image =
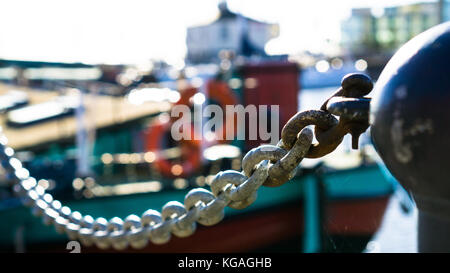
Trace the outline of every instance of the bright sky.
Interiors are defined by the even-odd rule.
[[[114,63],[137,63],[151,58],[164,59],[171,63],[175,63],[183,59],[186,51],[185,41],[186,27],[206,23],[214,20],[218,13],[217,4],[219,0],[148,0],[144,1],[134,0],[58,0],[1,0],[0,5],[0,58],[16,59],[97,63],[101,62]],[[267,45],[268,53],[294,53],[307,49],[319,51],[326,50],[329,45],[324,42],[327,38],[337,42],[340,36],[339,25],[341,20],[348,16],[352,7],[376,7],[417,2],[417,0],[260,0],[228,0],[229,9],[257,19],[272,22],[278,22],[280,26],[280,37]]]

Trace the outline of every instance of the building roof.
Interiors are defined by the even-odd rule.
[[[221,2],[218,6],[220,14],[217,20],[220,20],[232,18],[236,18],[237,16],[237,14],[229,10],[226,2]]]
[[[241,16],[248,21],[263,24],[268,24],[265,22],[260,21],[247,17],[245,17],[239,14],[233,12],[229,9],[227,4],[226,1],[221,1],[218,6],[219,10],[219,16],[217,20],[215,21],[219,21],[227,19],[234,19],[238,17],[239,16]]]

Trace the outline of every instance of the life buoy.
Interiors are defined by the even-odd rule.
[[[163,119],[159,118],[153,123],[149,127],[146,133],[147,135],[146,140],[146,150],[149,151],[154,152],[156,156],[154,163],[157,170],[167,177],[187,177],[199,168],[201,164],[201,148],[199,142],[191,141],[180,141],[178,146],[181,154],[180,157],[172,161],[163,156],[161,152],[164,150],[164,139],[166,139],[166,133],[170,130],[172,122],[168,119]],[[186,126],[193,126],[190,124],[186,124]],[[193,127],[191,127],[191,132],[193,132]]]
[[[192,87],[188,87],[186,88],[181,89],[183,90],[179,90],[180,94],[180,99],[174,104],[177,105],[190,105],[190,99],[198,92],[197,88]]]
[[[237,103],[237,99],[236,97],[226,83],[222,81],[212,80],[207,83],[207,89],[208,97],[215,99],[219,102],[221,106],[231,105],[235,105]]]
[[[206,85],[206,95],[207,99],[211,100],[218,103],[222,109],[226,109],[226,106],[229,105],[233,106],[237,104],[238,100],[226,83],[222,81],[214,80],[209,80]],[[224,117],[223,124],[223,128],[215,128],[215,140],[206,140],[207,142],[216,143],[224,143],[228,142],[226,138],[228,129],[233,130],[227,134],[234,136],[236,134],[237,126],[237,115],[235,114],[232,119],[226,115]],[[193,87],[188,87],[180,91],[180,99],[174,105],[191,105],[191,99],[194,95],[198,93],[198,89]]]
[[[202,146],[209,146],[215,144],[227,142],[226,137],[226,129],[219,128],[215,128],[215,140],[211,140],[203,139],[202,141],[194,140],[194,125],[190,123],[182,126],[191,126],[190,130],[192,135],[190,140],[182,140],[178,142],[181,153],[180,157],[176,160],[170,160],[161,155],[161,151],[164,150],[164,140],[167,132],[171,130],[171,125],[179,118],[163,118],[160,116],[156,121],[150,125],[146,133],[146,150],[156,153],[156,158],[154,164],[155,168],[164,175],[168,177],[188,177],[201,166],[202,156]],[[229,105],[233,105],[237,104],[237,98],[228,87],[226,83],[213,80],[208,82],[206,87],[207,98],[216,102],[224,109]],[[193,87],[188,87],[180,91],[180,98],[174,105],[191,105],[191,98],[198,93],[198,89]],[[233,137],[236,132],[236,124],[237,116],[235,115],[233,120],[225,116],[223,124],[227,128],[233,128]],[[226,126],[227,122],[234,121],[234,126]]]
[[[216,80],[212,80],[207,83],[207,90],[208,98],[210,98],[217,101],[222,108],[222,109],[226,109],[227,105],[233,106],[237,104],[238,100],[232,91],[225,82]],[[232,118],[227,115],[224,116],[223,124],[223,128],[216,128],[216,137],[221,140],[217,141],[220,143],[224,143],[228,142],[226,136],[229,135],[235,136],[237,129],[237,114],[234,114]],[[227,130],[232,130],[228,133],[227,135]],[[220,137],[220,131],[223,134]]]

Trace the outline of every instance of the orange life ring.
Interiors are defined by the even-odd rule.
[[[212,80],[207,83],[207,91],[208,97],[218,101],[222,109],[226,109],[227,105],[233,106],[237,104],[238,100],[232,91],[225,82],[216,80]],[[223,125],[224,130],[221,128],[216,129],[216,135],[222,132],[221,141],[220,139],[219,143],[224,143],[228,142],[226,138],[228,129],[231,128],[231,132],[232,136],[235,136],[237,131],[237,113],[231,118],[226,115],[224,116]],[[226,126],[230,123],[230,126]]]
[[[178,91],[180,92],[180,99],[174,104],[177,105],[190,105],[190,98],[194,96],[198,91],[197,88],[191,87],[191,86]]]
[[[149,151],[154,152],[156,156],[154,163],[157,170],[167,177],[187,177],[195,171],[201,166],[201,148],[198,142],[188,141],[181,141],[179,146],[181,150],[180,162],[171,161],[161,155],[161,151],[163,150],[163,141],[167,131],[169,131],[172,123],[169,119],[165,120],[157,119],[157,121],[150,126],[147,131],[146,144],[146,150]],[[186,126],[193,126],[191,124],[186,124]],[[191,127],[191,132],[193,132],[193,128]]]
[[[163,142],[166,132],[170,130],[172,125],[178,118],[171,118],[164,119],[160,118],[147,129],[146,146],[146,150],[156,153],[155,165],[156,169],[166,176],[171,177],[188,177],[201,166],[202,156],[202,142],[194,139],[194,125],[190,123],[184,126],[191,126],[191,140],[183,140],[178,143],[181,150],[180,162],[171,161],[160,155],[163,148]],[[218,102],[223,110],[228,105],[235,105],[237,102],[237,98],[228,87],[226,83],[213,80],[207,83],[207,97]],[[180,91],[180,98],[174,105],[191,105],[191,98],[199,91],[195,88],[189,87]],[[226,130],[221,130],[221,128],[215,128],[216,136],[220,131],[224,135],[216,137],[216,140],[203,140],[207,146],[214,144],[227,142],[226,137]],[[224,123],[227,129],[226,123],[232,120],[226,117]],[[236,126],[237,115],[234,116],[234,124]],[[236,129],[234,125],[234,130],[233,135],[235,135]]]
[[[235,105],[237,103],[237,99],[236,97],[226,83],[222,81],[212,80],[207,83],[207,89],[208,97],[215,99],[219,102],[221,106],[231,105]]]
[[[207,82],[206,90],[207,94],[207,98],[214,100],[218,102],[222,109],[226,109],[226,106],[229,105],[233,106],[237,104],[238,100],[232,91],[224,81],[211,80]],[[222,130],[222,128],[214,128],[217,136],[215,142],[218,143],[226,143],[227,128],[232,128],[233,131],[230,133],[234,136],[236,134],[237,126],[237,115],[235,114],[232,120],[229,117],[225,116],[223,122],[225,130]],[[188,87],[180,91],[180,99],[174,105],[191,105],[191,99],[197,92],[198,94],[198,89],[193,87]],[[222,131],[222,136],[218,135]],[[227,126],[230,122],[234,123]]]

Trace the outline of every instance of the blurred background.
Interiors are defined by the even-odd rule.
[[[169,137],[170,126],[175,120],[168,115],[172,106],[181,104],[258,105],[280,105],[280,128],[298,110],[315,109],[340,86],[342,77],[349,73],[363,73],[376,80],[386,64],[399,47],[421,32],[450,19],[450,1],[381,0],[377,1],[346,0],[338,1],[239,0],[91,1],[7,1],[0,2],[0,123],[16,156],[36,179],[36,183],[63,203],[48,199],[48,204],[58,211],[67,205],[72,209],[68,214],[79,211],[89,223],[101,216],[108,219],[114,216],[125,217],[131,213],[141,214],[147,209],[160,209],[167,200],[183,200],[184,194],[194,187],[208,187],[216,172],[227,169],[240,170],[241,160],[246,151],[264,142],[246,140],[218,141],[218,127],[208,132],[211,137],[200,143],[178,143]],[[351,150],[350,139],[346,138],[338,150],[321,160],[305,159],[293,182],[279,188],[262,188],[255,204],[244,210],[226,210],[224,222],[212,228],[200,227],[196,234],[188,238],[174,238],[165,246],[149,245],[143,252],[216,252],[263,251],[296,252],[416,252],[416,209],[414,203],[383,166],[372,147],[369,135],[365,134],[361,141],[359,151]],[[65,251],[67,237],[33,217],[13,193],[10,176],[5,168],[0,168],[0,251]],[[95,252],[101,250],[93,246],[81,250]]]

